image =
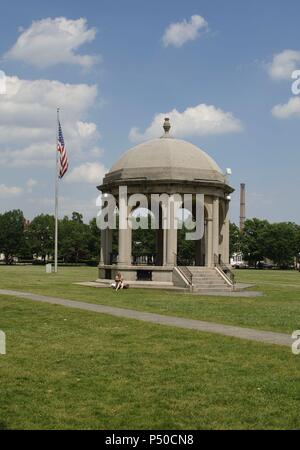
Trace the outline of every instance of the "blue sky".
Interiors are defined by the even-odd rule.
[[[231,184],[237,189],[232,198],[231,218],[238,221],[238,191],[240,182],[245,182],[247,191],[247,216],[266,218],[272,221],[300,221],[298,202],[300,157],[300,99],[291,93],[291,69],[300,69],[300,43],[299,34],[300,4],[296,0],[287,2],[272,0],[246,2],[238,0],[180,1],[91,1],[11,1],[1,5],[0,69],[7,75],[7,95],[0,95],[0,212],[14,208],[21,208],[28,218],[42,212],[53,212],[55,141],[55,104],[62,106],[61,119],[70,161],[69,173],[60,185],[60,214],[70,214],[74,209],[84,212],[86,220],[95,215],[96,182],[120,155],[139,140],[155,135],[160,115],[176,110],[179,136],[194,143],[211,155],[222,169],[232,168]],[[187,126],[184,112],[190,107],[196,124],[191,129]],[[73,36],[69,48],[62,32],[60,44],[56,26]],[[221,120],[219,132],[213,133],[216,120]],[[203,115],[209,112],[208,123],[203,123]],[[139,129],[138,136],[129,133],[135,127]],[[198,16],[197,23],[193,25],[192,16]]]

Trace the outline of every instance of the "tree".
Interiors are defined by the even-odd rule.
[[[21,210],[12,210],[0,215],[0,252],[4,254],[6,264],[10,264],[13,262],[13,258],[20,255],[20,251],[24,244],[24,233],[25,221],[23,213]]]
[[[90,258],[90,254],[88,246],[89,240],[89,225],[82,223],[82,216],[77,213],[73,213],[71,221],[66,215],[59,223],[59,257],[63,258],[67,262],[71,262],[78,263],[82,259],[86,259]]]
[[[88,245],[88,249],[91,257],[94,258],[99,258],[100,250],[101,233],[100,230],[97,225],[96,218],[93,218],[89,223],[89,235],[88,240],[89,238]]]
[[[264,233],[265,256],[270,259],[276,264],[281,267],[287,267],[294,263],[294,259],[298,254],[299,250],[298,243],[299,226],[294,223],[288,222],[282,223],[275,223],[269,225],[268,233]]]
[[[177,234],[177,263],[180,265],[193,265],[195,261],[196,244],[196,240],[190,240],[186,239],[186,234],[191,232],[190,228],[185,227],[184,222],[181,228],[178,229]]]
[[[142,228],[132,229],[132,254],[135,256],[148,255],[155,254],[156,250],[155,241],[155,230],[151,229],[151,214],[146,215],[145,217],[141,216],[137,216],[136,219],[142,226],[148,227],[144,229]]]
[[[265,239],[266,235],[270,232],[270,225],[268,221],[255,218],[253,219],[249,219],[245,221],[245,225],[241,235],[241,250],[243,254],[245,260],[252,264],[256,266],[259,261],[263,260],[266,256],[266,246]]]
[[[45,261],[47,256],[52,255],[54,250],[54,233],[55,221],[54,216],[46,214],[47,215],[42,214],[35,217],[30,224],[27,231],[26,236],[28,236],[29,247],[31,248],[31,253],[41,257]]]
[[[230,221],[230,239],[229,243],[230,251],[230,256],[231,256],[235,253],[237,253],[241,251],[241,235],[239,227],[234,223],[231,223]]]
[[[72,218],[71,220],[80,224],[83,224],[83,215],[81,213],[77,212],[73,212],[72,214]]]

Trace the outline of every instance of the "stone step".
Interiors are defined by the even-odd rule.
[[[194,287],[193,292],[208,291],[206,292],[214,291],[219,292],[230,291],[233,289],[229,286],[220,288],[216,287]]]
[[[226,290],[208,290],[202,289],[204,290],[195,290],[194,289],[193,294],[198,295],[204,295],[202,296],[209,295],[207,296],[214,295],[223,295],[228,293],[230,296],[230,294],[232,291],[232,289]]]
[[[215,278],[219,278],[219,275],[215,273],[193,273],[192,276],[195,277],[206,277],[213,278],[211,277]]]
[[[216,293],[232,291],[232,286],[228,285],[221,275],[213,268],[201,267],[188,267],[192,275],[193,288],[193,292],[202,293]]]
[[[228,286],[216,284],[202,284],[200,285],[194,285],[194,288],[197,289],[218,289],[223,290],[230,286]]]
[[[214,280],[216,279],[220,279],[220,277],[219,276],[211,275],[212,276],[207,275],[203,276],[195,275],[194,274],[193,279],[197,279],[202,280],[209,279],[210,281],[210,279]]]
[[[219,275],[218,275],[214,273],[196,273],[192,274],[194,276],[192,277],[206,278],[204,277],[213,278],[219,278]]]
[[[207,269],[205,270],[190,270],[191,273],[208,274],[212,274],[217,272],[216,271],[212,269]]]
[[[214,272],[190,272],[195,276],[218,276],[217,272],[213,271]]]
[[[220,277],[208,278],[199,278],[193,277],[193,282],[197,282],[201,283],[206,282],[224,282],[226,281],[221,278],[222,277],[218,278]]]

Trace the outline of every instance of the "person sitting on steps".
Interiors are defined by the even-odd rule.
[[[116,285],[115,290],[118,291],[119,289],[123,289],[124,285],[124,280],[122,276],[121,272],[117,272],[115,278],[115,283]]]

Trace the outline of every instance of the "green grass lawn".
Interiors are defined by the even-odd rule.
[[[119,428],[130,429],[169,429],[214,428],[219,429],[246,428],[250,429],[269,428],[289,429],[300,427],[300,356],[293,355],[290,349],[226,337],[123,319],[10,297],[0,296],[0,328],[7,333],[7,355],[0,355],[0,428],[109,429]],[[40,269],[1,268],[1,286],[68,296],[74,298],[77,291],[92,301],[110,302],[113,294],[107,290],[92,290],[72,287],[70,269],[56,277],[45,277]],[[146,299],[141,306],[150,309],[169,300],[167,293],[154,293],[152,306],[147,291],[148,305]],[[143,297],[142,292],[123,292],[137,297],[133,300],[124,296],[126,306],[135,306]],[[90,279],[93,272],[89,269],[75,269],[76,278]],[[273,300],[282,314],[284,310],[284,298]],[[183,302],[200,302],[195,298],[176,297],[175,302],[182,298]],[[192,310],[182,308],[182,313],[188,313]],[[213,308],[209,314],[213,319]],[[200,308],[197,314],[203,316]]]
[[[60,268],[58,274],[46,274],[43,267],[22,266],[10,267],[0,266],[0,287],[20,290],[78,300],[95,303],[106,304],[139,310],[157,312],[163,314],[206,320],[261,329],[285,332],[291,334],[293,330],[300,329],[300,273],[294,271],[240,270],[236,271],[236,277],[239,282],[254,283],[256,289],[263,292],[265,296],[252,298],[238,297],[216,297],[200,296],[156,290],[136,289],[131,289],[118,292],[108,289],[96,289],[92,287],[78,286],[74,282],[93,280],[97,279],[97,269],[84,267],[78,268]]]

